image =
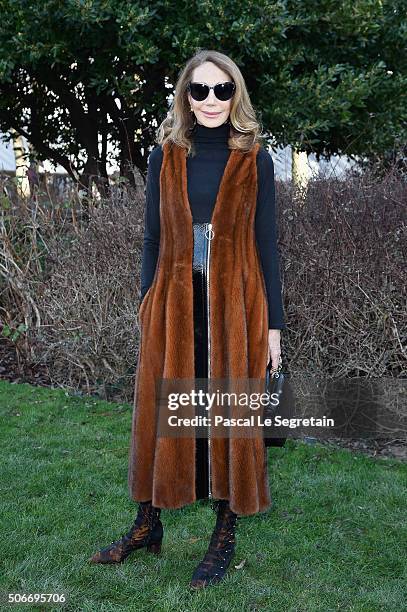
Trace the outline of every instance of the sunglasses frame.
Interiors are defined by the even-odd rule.
[[[193,81],[189,81],[187,88],[191,96],[195,101],[202,102],[207,99],[212,89],[214,92],[215,97],[220,101],[227,101],[233,98],[233,96],[236,90],[236,86],[234,82],[229,80],[230,81],[225,81],[219,82],[212,86],[211,86],[204,82]],[[222,100],[216,96],[215,89],[218,85],[222,85],[226,83],[231,83],[233,84],[233,88],[232,95],[226,100]],[[208,93],[206,97],[202,100],[197,100],[192,96],[191,89],[191,84],[195,84],[202,85],[206,86],[208,89]]]

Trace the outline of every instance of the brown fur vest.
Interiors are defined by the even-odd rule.
[[[192,216],[187,193],[187,175],[185,149],[165,142],[160,177],[160,222],[161,228],[159,257],[154,279],[140,306],[139,319],[141,334],[139,359],[137,365],[128,477],[130,497],[136,501],[152,500],[154,506],[175,509],[195,501],[195,438],[173,438],[156,436],[155,381],[160,378],[194,378],[194,341],[192,268],[193,248]],[[255,217],[257,193],[257,176],[256,157],[260,145],[256,144],[250,152],[231,151],[220,185],[212,217],[214,236],[211,242],[210,271],[210,353],[212,378],[264,378],[267,359],[268,333],[267,301],[264,280],[255,238]],[[232,510],[239,515],[248,515],[264,511],[271,506],[267,468],[267,452],[262,438],[231,438],[211,439],[211,473],[213,498],[228,499]]]

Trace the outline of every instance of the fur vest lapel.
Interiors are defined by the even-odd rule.
[[[185,149],[165,142],[160,179],[160,220],[161,228],[159,258],[153,283],[142,301],[139,312],[141,335],[139,358],[137,367],[129,460],[128,483],[131,498],[136,501],[152,500],[154,506],[175,509],[195,501],[195,438],[168,438],[156,436],[155,380],[162,378],[194,378],[194,337],[192,269],[193,247],[192,216],[188,199]],[[268,332],[267,301],[264,281],[255,239],[255,216],[257,192],[256,156],[260,145],[256,144],[250,152],[231,151],[221,182],[212,218],[214,236],[211,242],[210,267],[210,291],[211,378],[264,378],[267,358]],[[229,499],[231,510],[240,515],[248,515],[266,510],[271,504],[267,470],[267,452],[262,438],[230,438],[211,439],[211,478],[213,499]]]

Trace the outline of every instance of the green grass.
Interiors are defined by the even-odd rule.
[[[205,500],[177,510],[163,510],[161,516],[165,530],[161,558],[149,554],[143,549],[135,552],[120,566],[93,566],[87,563],[88,556],[126,531],[136,516],[137,505],[127,495],[127,465],[132,407],[88,398],[70,396],[63,391],[0,381],[2,493],[2,572],[0,592],[66,593],[70,598],[65,610],[249,611],[264,610],[283,612],[344,610],[362,612],[407,610],[406,543],[407,465],[393,459],[377,459],[317,444],[313,446],[289,439],[285,448],[269,448],[269,474],[273,505],[268,512],[238,519],[236,555],[225,579],[218,585],[195,593],[188,588],[190,576],[206,550],[216,515]],[[43,608],[26,605],[6,609],[62,609],[56,606]],[[245,559],[242,570],[234,567]]]

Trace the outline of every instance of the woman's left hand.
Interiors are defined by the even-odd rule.
[[[281,329],[269,329],[268,338],[268,348],[267,363],[269,363],[271,357],[272,363],[272,369],[275,370],[278,368],[281,352],[280,341]]]

